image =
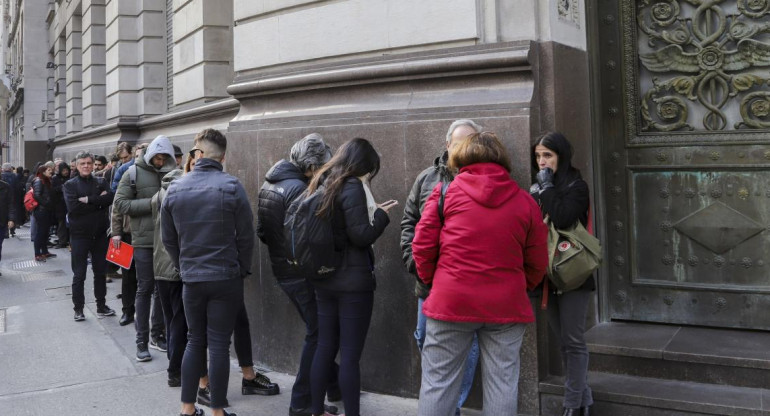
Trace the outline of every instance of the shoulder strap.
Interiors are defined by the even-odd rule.
[[[132,189],[136,189],[136,164],[132,164],[127,170],[127,172],[129,176],[130,185]]]
[[[445,220],[444,215],[444,207],[445,197],[448,187],[450,183],[448,182],[442,182],[439,200],[438,207],[438,213],[441,224],[443,225]]]

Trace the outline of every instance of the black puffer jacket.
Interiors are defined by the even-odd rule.
[[[332,276],[326,279],[313,282],[316,287],[323,289],[342,292],[352,292],[373,291],[376,287],[374,272],[374,254],[371,246],[382,233],[389,222],[388,214],[379,208],[375,211],[373,225],[369,221],[366,196],[361,181],[357,178],[348,178],[335,200],[332,221],[335,239],[335,247],[344,251],[342,263]]]
[[[414,237],[415,228],[420,219],[426,201],[435,187],[440,182],[450,182],[454,178],[446,165],[449,153],[445,151],[442,156],[435,158],[434,165],[419,173],[412,187],[404,208],[404,214],[401,223],[401,240],[400,245],[402,252],[402,259],[408,270],[416,277],[417,273],[412,255],[412,241]],[[417,277],[415,287],[415,295],[423,299],[428,296],[430,288]]]
[[[15,191],[11,185],[4,181],[0,181],[0,227],[6,227],[8,221],[18,222]]]
[[[63,184],[63,197],[66,203],[69,214],[70,234],[72,238],[87,238],[91,239],[101,236],[106,236],[109,225],[109,208],[112,203],[114,196],[109,187],[108,183],[101,178],[96,178],[92,176],[84,177],[79,175]],[[79,197],[88,197],[88,203],[83,203],[79,201]]]
[[[557,187],[552,187],[540,192],[540,185],[534,184],[530,190],[531,195],[540,206],[544,216],[549,215],[552,222],[557,229],[562,229],[569,228],[579,220],[584,226],[587,225],[589,202],[589,191],[587,183],[579,176],[567,184]],[[595,290],[595,282],[593,278],[589,278],[578,290]]]
[[[260,190],[258,198],[257,234],[260,240],[267,245],[274,275],[278,279],[297,276],[290,276],[290,268],[285,256],[285,247],[283,235],[283,225],[286,211],[291,203],[307,188],[308,179],[298,167],[285,160],[281,160],[277,163],[267,172],[265,181]]]
[[[63,194],[63,186],[70,178],[69,174],[70,168],[66,162],[61,162],[58,167],[59,168],[59,172],[51,178],[52,188],[52,202],[57,219],[62,220],[66,217],[67,211],[66,205]],[[63,169],[66,169],[67,175],[62,175]]]
[[[52,188],[50,184],[45,185],[40,178],[35,178],[32,182],[33,191],[33,195],[35,199],[39,204],[36,210],[42,208],[48,211],[52,211],[53,209]]]

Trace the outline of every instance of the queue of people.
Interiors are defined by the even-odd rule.
[[[92,265],[98,316],[115,315],[105,301],[108,266],[104,258],[109,244],[132,243],[135,251],[131,268],[122,270],[122,325],[136,324],[136,361],[151,361],[150,348],[167,353],[169,387],[181,387],[181,415],[204,415],[196,403],[210,407],[215,416],[229,415],[227,396],[231,337],[243,373],[242,394],[278,395],[279,387],[254,369],[249,321],[244,302],[243,279],[250,276],[255,235],[267,246],[275,279],[305,324],[305,336],[289,404],[289,416],[337,415],[339,408],[327,402],[343,401],[346,416],[360,415],[360,361],[372,316],[376,285],[374,244],[390,223],[389,213],[399,203],[393,199],[378,203],[370,187],[380,170],[380,157],[370,141],[362,138],[350,139],[335,151],[315,132],[292,145],[288,160],[280,160],[267,173],[259,194],[256,220],[241,182],[223,171],[228,141],[218,130],[206,129],[197,135],[183,168],[181,149],[163,135],[136,149],[123,142],[108,159],[82,151],[71,163],[39,165],[30,181],[37,207],[33,212],[36,261],[54,256],[46,246],[52,222],[57,225],[59,242],[72,246],[74,320],[84,320],[84,283],[88,261]],[[588,187],[572,164],[572,146],[561,133],[546,133],[532,147],[532,166],[537,182],[527,193],[510,178],[511,160],[500,139],[471,120],[458,120],[450,124],[442,154],[417,177],[408,196],[401,221],[401,248],[406,269],[414,276],[418,310],[415,338],[423,363],[418,415],[459,416],[480,361],[485,415],[516,415],[521,346],[526,324],[536,320],[527,293],[550,295],[547,318],[560,343],[566,375],[562,416],[589,416],[593,401],[587,378],[588,354],[584,338],[586,309],[596,282],[591,277],[577,290],[562,293],[543,283],[549,264],[548,231],[543,219],[547,215],[557,228],[567,228],[579,221],[585,225],[589,214]],[[328,224],[337,261],[322,278],[300,273],[288,256],[295,242],[286,240],[285,221],[294,205],[312,196],[318,199],[315,216]],[[0,209],[0,251],[4,226],[12,230],[20,220],[18,185],[24,179],[3,168],[0,196],[10,195]],[[64,203],[63,220],[56,206],[57,197]]]

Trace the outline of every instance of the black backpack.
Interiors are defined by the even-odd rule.
[[[322,185],[313,194],[300,196],[291,203],[285,215],[283,228],[287,262],[291,265],[295,276],[304,276],[314,280],[323,280],[332,275],[340,265],[341,253],[335,250],[333,230],[330,218],[320,218],[316,214],[322,201],[324,188]]]

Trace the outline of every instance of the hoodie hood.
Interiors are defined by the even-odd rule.
[[[483,206],[493,208],[500,206],[518,193],[520,189],[516,183],[509,176],[508,172],[501,166],[495,163],[479,163],[463,167],[453,181],[461,190],[476,202]]]
[[[182,176],[183,174],[183,170],[179,169],[175,169],[170,172],[163,177],[161,181],[161,187],[165,190],[167,190],[170,184],[176,179]]]
[[[164,165],[160,170],[162,172],[164,171],[169,172],[175,168],[176,164],[173,146],[170,141],[166,136],[160,135],[153,140],[145,151],[142,158],[146,165],[152,167],[151,161],[154,156],[160,154],[165,154],[169,156]]]
[[[64,162],[60,162],[58,166],[58,174],[61,175],[61,172],[65,169],[69,172],[68,174],[69,176],[70,170],[70,166],[68,163]]]
[[[301,172],[299,168],[290,162],[284,159],[275,164],[266,174],[265,180],[270,183],[276,183],[284,180],[291,179],[300,180],[307,183],[309,178],[308,178]]]

